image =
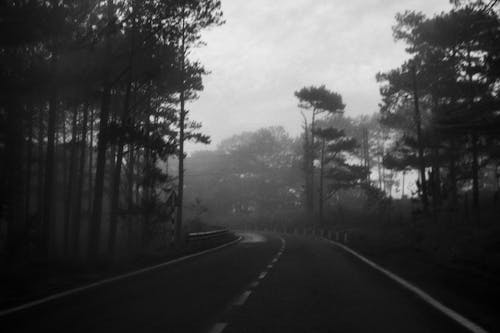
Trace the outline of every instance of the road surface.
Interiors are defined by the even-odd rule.
[[[13,332],[188,332],[380,332],[467,332],[463,328],[372,268],[328,242],[292,236],[283,236],[261,233],[246,233],[239,244],[157,270],[99,287],[5,316],[0,317],[0,325],[2,333]]]

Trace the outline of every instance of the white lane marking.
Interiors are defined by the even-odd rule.
[[[272,266],[274,265],[271,264],[267,265],[268,270],[269,269],[272,269],[274,267]]]
[[[226,328],[228,324],[226,323],[216,323],[208,333],[221,333]]]
[[[388,277],[402,286],[416,295],[424,301],[433,307],[458,323],[472,332],[477,333],[487,333],[486,330],[440,302],[419,288],[413,285],[409,282],[393,273],[385,269],[348,247],[335,241],[327,240],[330,242],[341,248],[359,259]]]
[[[277,262],[278,260],[278,258],[274,258],[272,261],[273,264]]]
[[[40,299],[15,307],[1,311],[0,312],[0,317],[2,317],[10,314],[16,312],[49,302],[51,301],[78,293],[100,286],[138,275],[169,266],[176,263],[180,262],[206,254],[210,253],[235,244],[241,241],[242,237],[235,240],[211,249],[188,255],[163,263],[117,276],[106,279],[75,288]]]
[[[259,276],[259,279],[263,279],[267,274],[267,271],[262,272]]]
[[[233,304],[235,306],[242,306],[246,301],[252,292],[253,291],[244,291]]]
[[[253,282],[252,283],[250,286],[250,288],[257,288],[259,284],[259,281],[258,280]]]

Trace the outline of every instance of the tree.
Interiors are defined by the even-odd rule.
[[[269,127],[250,132],[244,132],[222,140],[215,151],[193,153],[187,160],[190,166],[186,188],[187,200],[194,201],[199,198],[210,207],[208,214],[212,216],[265,217],[274,216],[288,210],[296,209],[300,203],[300,146],[299,140],[294,139],[281,127]]]
[[[326,128],[319,128],[316,132],[318,137],[321,141],[321,151],[319,203],[320,222],[323,220],[324,190],[324,185],[325,177],[329,182],[326,196],[328,197],[340,189],[353,187],[361,184],[369,172],[366,167],[346,162],[350,157],[352,158],[358,146],[357,142],[354,138],[346,136],[344,131],[331,127]]]
[[[315,126],[318,116],[322,114],[337,114],[342,113],[345,108],[341,95],[329,90],[323,85],[319,87],[312,86],[310,87],[305,87],[300,90],[295,92],[295,96],[299,99],[299,107],[304,110],[311,110],[311,118],[310,123],[304,112],[301,111],[304,121],[304,169],[306,181],[305,182],[305,208],[308,213],[313,213],[314,209],[314,185],[315,135]]]
[[[186,101],[196,97],[195,91],[202,89],[200,75],[204,73],[203,67],[196,63],[190,63],[188,59],[189,49],[199,44],[201,39],[201,31],[210,26],[223,24],[222,17],[221,4],[219,0],[199,0],[191,1],[187,1],[181,1],[179,8],[175,16],[179,21],[178,26],[180,27],[179,32],[178,41],[180,77],[179,92],[179,137],[178,141],[179,145],[178,156],[178,200],[177,217],[175,231],[175,236],[176,244],[180,246],[182,235],[183,205],[184,177],[184,143],[187,139],[185,131],[186,123],[186,119],[188,112],[185,107]]]
[[[396,40],[404,40],[408,46],[407,51],[414,57],[400,68],[378,76],[379,82],[385,83],[381,90],[383,101],[381,109],[384,121],[392,127],[405,130],[407,134],[400,137],[406,147],[418,150],[423,205],[427,207],[427,190],[432,198],[432,202],[435,212],[441,203],[442,195],[446,193],[442,188],[442,174],[445,169],[448,180],[446,186],[451,194],[450,206],[455,209],[457,202],[458,179],[464,177],[472,180],[473,204],[476,212],[479,212],[479,178],[481,161],[487,150],[483,145],[487,138],[499,135],[486,129],[499,121],[495,112],[498,108],[498,49],[492,46],[498,39],[500,30],[499,21],[496,13],[486,7],[484,2],[480,1],[473,4],[460,4],[449,12],[440,14],[428,19],[422,14],[409,11],[398,15],[394,33]],[[408,129],[406,125],[411,118],[408,112],[410,100],[414,103],[416,111],[420,111],[422,127],[420,135]],[[430,175],[426,180],[426,170],[431,167]],[[447,156],[448,160],[445,167],[442,156]],[[397,148],[402,152],[403,143]],[[413,160],[410,153],[408,161]],[[418,118],[414,121],[418,126]]]
[[[196,92],[203,88],[202,77],[206,72],[200,63],[188,61],[189,49],[202,44],[200,34],[202,29],[221,22],[220,2],[216,1],[145,1],[129,0],[85,1],[26,1],[8,0],[0,4],[0,115],[2,122],[0,137],[2,200],[2,220],[8,221],[8,253],[17,256],[28,249],[33,255],[51,259],[79,254],[79,242],[87,242],[88,263],[99,261],[104,241],[101,236],[102,221],[109,216],[110,228],[106,251],[113,256],[120,217],[125,215],[138,222],[155,221],[161,210],[148,210],[148,205],[161,203],[164,190],[171,189],[175,180],[159,167],[179,151],[179,130],[183,131],[183,141],[208,142],[208,137],[199,132],[202,125],[188,119],[184,105],[181,126],[177,107],[180,103],[179,93],[182,89],[184,102],[196,97]],[[127,186],[127,210],[123,209],[121,188]],[[61,247],[54,236],[64,234]],[[84,227],[88,219],[89,233],[83,233]]]
[[[106,150],[108,143],[108,123],[110,114],[112,81],[110,70],[106,65],[104,71],[102,85],[101,96],[99,132],[97,146],[97,153],[96,168],[92,214],[90,222],[88,245],[88,258],[92,263],[98,259],[100,247],[100,234],[102,215],[104,185],[106,158]],[[106,26],[104,35],[105,63],[111,63],[111,40],[114,28],[116,17],[115,17],[113,1],[107,0],[106,15]]]

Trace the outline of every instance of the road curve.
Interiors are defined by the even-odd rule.
[[[466,332],[463,328],[381,274],[327,242],[299,237],[246,232],[243,240],[236,245],[173,265],[57,300],[0,318],[2,332],[201,332],[223,333],[234,332]]]

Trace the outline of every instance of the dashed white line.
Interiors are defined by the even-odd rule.
[[[246,301],[252,292],[253,291],[246,291],[244,292],[243,292],[233,304],[233,305],[238,306],[242,306]]]
[[[258,279],[257,281],[252,282],[252,285],[251,283],[250,288],[254,288],[258,287],[259,283]]]
[[[228,324],[226,323],[216,323],[208,333],[221,333],[226,328]]]
[[[247,290],[240,295],[232,304],[234,306],[241,306],[245,303],[252,292],[251,290]],[[268,270],[273,268],[273,264],[277,262],[279,258],[282,254],[285,248],[285,241],[281,236],[280,238],[282,245],[277,255],[273,259],[270,264],[266,265]],[[208,333],[222,333],[225,328],[227,327],[228,323],[216,323],[213,327]],[[258,280],[251,283],[249,288],[254,289],[258,287],[261,280],[265,278],[268,272],[269,271],[264,271],[259,274]]]

